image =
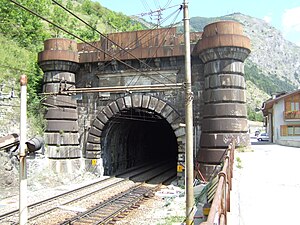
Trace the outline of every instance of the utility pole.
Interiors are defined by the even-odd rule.
[[[26,130],[27,124],[27,76],[25,75],[21,75],[20,80],[21,89],[20,110],[20,145],[19,156],[20,160],[19,177],[19,224],[22,225],[26,225],[27,223],[28,212],[27,203],[27,182],[26,159],[26,144],[27,134]]]
[[[193,94],[191,88],[191,64],[190,41],[189,17],[188,10],[188,0],[184,0],[183,7],[184,19],[183,17],[184,23],[184,29],[185,51],[185,107],[186,139],[186,149],[185,158],[186,156],[185,165],[185,178],[186,200],[186,225],[190,225],[193,224],[193,215],[194,217],[193,210],[194,204],[193,181],[194,177],[193,160],[193,107]]]

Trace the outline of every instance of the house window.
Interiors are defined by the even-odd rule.
[[[296,124],[298,125],[282,125],[281,128],[281,136],[300,136],[300,125]]]
[[[294,127],[290,126],[288,126],[288,136],[293,136],[294,131]]]
[[[299,111],[300,110],[299,106],[299,102],[291,102],[291,111]]]
[[[294,134],[298,136],[300,136],[300,126],[296,127],[294,127]]]

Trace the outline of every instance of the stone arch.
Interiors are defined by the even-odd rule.
[[[132,94],[121,97],[111,102],[102,109],[97,115],[92,124],[87,136],[86,152],[85,159],[97,159],[101,158],[101,142],[102,136],[106,126],[109,122],[115,116],[119,115],[122,111],[133,108],[137,108],[152,112],[158,115],[168,123],[173,131],[177,141],[178,153],[178,161],[183,161],[184,159],[185,128],[179,126],[181,122],[182,124],[183,119],[177,111],[171,104],[166,101],[155,96],[144,94],[138,94]]]

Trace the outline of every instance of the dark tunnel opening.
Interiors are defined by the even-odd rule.
[[[104,166],[104,175],[112,175],[140,165],[152,163],[166,162],[174,164],[174,172],[176,172],[178,149],[177,139],[173,130],[168,121],[155,112],[146,109],[136,108],[131,108],[122,111],[111,118],[105,126],[101,140],[102,157]]]

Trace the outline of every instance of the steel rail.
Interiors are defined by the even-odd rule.
[[[129,180],[120,180],[122,181],[117,181],[117,182],[104,187],[88,193],[84,195],[78,197],[63,203],[58,206],[53,207],[43,212],[32,216],[28,218],[28,220],[32,220],[36,218],[40,217],[46,214],[48,214],[58,209],[62,206],[64,206],[81,200],[85,198],[87,198],[99,192],[101,192],[107,190],[123,183],[127,182]]]
[[[155,169],[160,168],[160,166],[166,167],[165,162],[163,164],[155,163],[150,166],[149,165],[145,167],[145,165],[134,167],[139,172],[131,174],[135,170],[131,170],[115,175],[115,177],[112,177],[89,184],[55,196],[43,200],[32,204],[28,206],[31,212],[32,211],[40,206],[44,208],[43,204],[47,204],[55,201],[61,198],[65,198],[79,191],[98,185],[102,183],[108,182],[116,178],[116,176],[122,175],[125,176],[125,179],[114,182],[116,183],[109,184],[96,190],[92,190],[85,194],[64,202],[58,206],[57,205],[53,207],[49,208],[29,217],[28,220],[31,221],[37,218],[50,213],[56,210],[60,210],[59,207],[67,205],[79,201],[83,199],[88,198],[93,195],[106,190],[114,187],[128,181],[128,179],[132,179],[141,175],[147,173],[155,168]],[[10,225],[15,225],[19,223],[10,219],[8,219],[14,216],[18,213],[18,209],[0,215],[0,221],[5,222],[10,222]],[[161,171],[159,174],[155,174],[154,178],[158,176],[163,173]],[[153,175],[152,177],[146,180],[146,182],[153,179]],[[142,172],[138,170],[143,169]],[[167,169],[162,170],[166,171]],[[126,177],[126,173],[128,174]]]
[[[71,195],[77,192],[109,181],[115,179],[115,177],[111,177],[106,179],[95,182],[70,191],[51,197],[35,203],[28,205],[28,211],[33,211],[31,210],[35,209],[45,203],[49,203],[59,199],[62,198],[68,197],[68,195]],[[102,191],[114,185],[116,185],[122,182],[124,182],[124,180],[120,180],[122,181],[117,181],[116,183],[110,184],[94,191],[88,193],[79,197],[66,202],[60,205],[65,205],[75,201],[81,200],[80,199],[88,196],[100,191]],[[2,221],[9,217],[14,216],[14,214],[18,213],[19,209],[17,209],[0,215],[0,221]],[[31,220],[45,214],[57,209],[58,208],[57,206],[46,210],[41,213],[39,213],[29,217],[28,220]],[[19,223],[12,222],[11,225],[17,224]]]
[[[148,196],[154,191],[160,188],[163,183],[169,180],[175,176],[172,173],[171,176],[166,178],[161,182],[153,187],[145,187],[146,182],[148,182],[167,172],[171,171],[171,166],[164,166],[168,168],[166,168],[161,171],[153,176],[142,183],[140,183],[128,190],[115,196],[108,200],[103,202],[91,209],[63,222],[59,225],[69,225],[80,222],[92,224],[104,224],[112,220],[124,212],[131,208],[143,199]],[[109,207],[109,209],[105,209],[105,207]],[[142,190],[146,188],[148,190]],[[139,189],[143,189],[139,191]]]
[[[56,200],[58,198],[63,197],[67,195],[71,194],[77,191],[84,189],[88,187],[90,187],[94,185],[98,185],[99,183],[108,181],[109,180],[115,178],[113,177],[102,180],[98,181],[99,182],[89,184],[70,191],[59,194],[49,198],[44,199],[44,200],[33,203],[29,205],[28,206],[28,207],[32,207],[40,205],[46,202],[48,202],[52,200]],[[2,218],[6,217],[18,212],[19,209],[18,209],[0,215],[0,220],[1,222]]]
[[[78,222],[81,220],[85,221],[86,217],[88,217],[89,223],[94,222],[91,224],[102,224],[112,219],[118,214],[129,208],[137,202],[141,200],[141,198],[144,198],[144,195],[149,193],[151,191],[160,187],[160,185],[157,185],[153,188],[148,187],[146,191],[145,191],[140,190],[146,188],[144,187],[145,183],[140,183],[125,192],[121,193],[102,203],[91,209],[72,218],[60,224],[61,225],[70,225],[74,223],[72,222]],[[112,207],[112,208],[116,206],[117,208],[117,203],[116,205],[112,205],[118,201],[122,201],[124,205],[119,204],[118,208],[113,209],[113,212],[111,212],[107,213],[108,210],[104,211],[103,209],[107,206]],[[101,209],[102,211],[102,218],[101,218],[96,221],[93,218],[92,214],[99,212]],[[107,215],[103,214],[104,213],[108,214]]]
[[[141,171],[137,174],[131,175],[128,177],[126,175],[126,173],[129,173],[133,170],[128,170],[121,173],[117,174],[113,177],[112,177],[95,182],[85,185],[80,187],[54,196],[49,198],[44,199],[40,201],[33,203],[29,205],[28,206],[29,211],[30,211],[35,208],[41,206],[42,204],[57,200],[61,198],[64,198],[77,192],[97,185],[104,184],[104,183],[114,179],[118,176],[122,175],[128,178],[130,179],[131,178],[139,175],[150,170],[152,170],[148,168],[150,164],[142,165],[134,168],[134,170],[136,170],[141,169],[146,167],[148,169]],[[0,222],[5,220],[5,218],[11,217],[18,213],[20,209],[17,209],[0,215]],[[49,209],[42,213],[40,214],[45,214],[50,212],[57,208],[58,207],[53,208]],[[37,214],[29,218],[29,220],[40,216],[42,216]],[[158,165],[158,163],[154,164],[152,164],[152,167]],[[69,202],[64,203],[67,204],[71,202]],[[95,192],[98,190],[94,191]]]

